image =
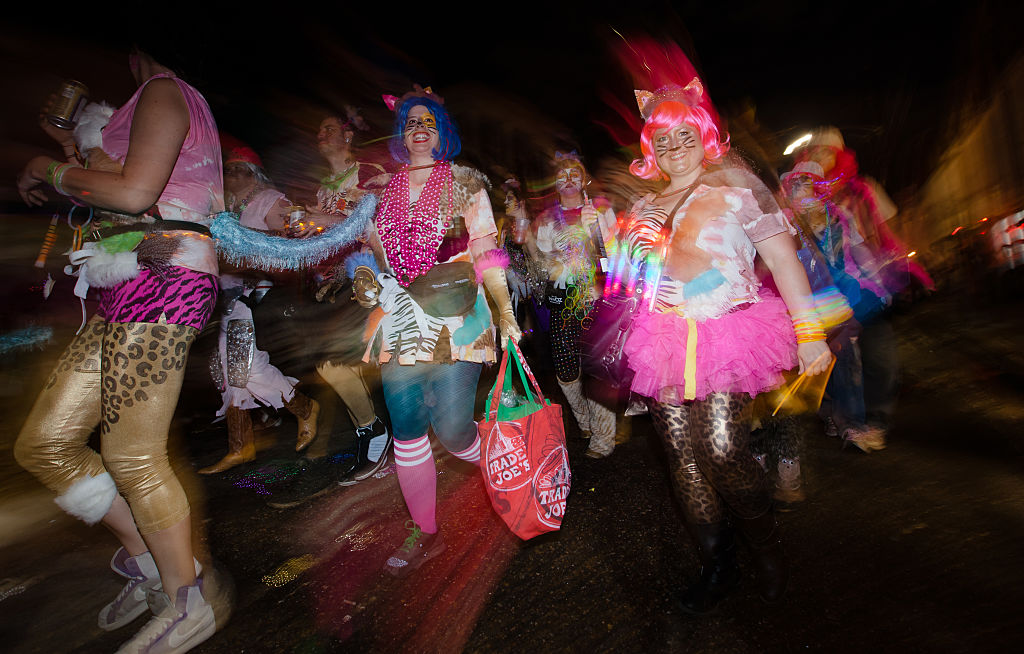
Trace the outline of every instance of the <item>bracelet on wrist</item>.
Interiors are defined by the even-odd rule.
[[[801,344],[824,341],[826,338],[824,331],[820,329],[807,329],[805,330],[795,329],[796,339],[798,345]]]
[[[820,320],[814,312],[809,311],[793,315],[792,322],[798,345],[799,344],[809,343],[826,340],[826,336],[824,328]]]
[[[46,181],[48,184],[53,185],[54,175],[57,169],[62,163],[54,159],[47,167],[46,172]]]
[[[63,189],[62,184],[63,177],[69,169],[75,168],[79,168],[80,166],[68,163],[58,165],[53,175],[52,185],[57,192],[66,196],[70,196],[71,194]]]

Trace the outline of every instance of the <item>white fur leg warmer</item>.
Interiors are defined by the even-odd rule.
[[[93,525],[100,521],[110,509],[117,494],[115,483],[109,473],[105,472],[97,476],[91,477],[87,476],[74,483],[67,491],[55,499],[55,503],[67,513],[82,520],[88,524]]]

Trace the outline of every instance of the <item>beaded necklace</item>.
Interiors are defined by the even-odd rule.
[[[232,212],[240,215],[246,208],[257,192],[260,189],[259,184],[256,184],[246,197],[234,207],[231,208]]]
[[[561,238],[561,252],[558,257],[563,265],[568,269],[573,280],[571,288],[567,290],[566,300],[561,313],[564,320],[584,320],[589,313],[592,303],[589,291],[594,284],[595,269],[590,260],[589,246],[589,234],[583,226],[580,216],[575,216],[577,222],[570,226],[565,212],[580,212],[584,204],[573,207],[563,207],[559,202],[557,221]]]
[[[384,191],[377,219],[377,228],[388,261],[395,272],[396,280],[406,288],[417,277],[425,273],[437,263],[437,253],[444,236],[452,221],[449,202],[442,203],[442,197],[447,190],[447,199],[452,197],[453,176],[450,162],[438,162],[431,172],[417,201],[410,206],[409,165],[404,166],[391,180]]]
[[[355,172],[358,167],[358,163],[354,163],[342,173],[332,177],[326,177],[321,180],[321,185],[331,191],[336,192],[340,189],[341,185]]]
[[[823,252],[831,265],[836,265],[841,253],[837,253],[835,245],[833,241],[833,229],[832,231],[833,219],[826,203],[823,208],[823,212],[825,216],[825,227],[821,240],[824,246],[820,248]]]

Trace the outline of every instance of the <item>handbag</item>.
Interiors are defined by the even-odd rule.
[[[490,393],[486,418],[477,425],[482,447],[481,466],[486,491],[493,507],[513,533],[523,540],[560,528],[565,511],[571,476],[565,439],[561,407],[545,398],[532,372],[526,364],[516,343],[509,338],[495,384]],[[499,401],[503,391],[514,389],[509,359],[514,361],[526,395],[526,403],[509,408]]]
[[[631,296],[619,295],[602,296],[595,301],[589,316],[590,323],[581,334],[581,367],[584,374],[615,387],[629,387],[634,375],[623,352],[624,347],[629,335],[634,317],[639,308],[641,298],[636,294]]]
[[[430,270],[414,279],[405,290],[427,314],[436,317],[451,317],[464,315],[474,308],[478,294],[478,284],[473,264],[469,262],[454,262],[435,265]]]
[[[623,351],[634,319],[642,304],[641,293],[626,294],[620,293],[611,294],[606,292],[594,302],[581,336],[581,369],[584,374],[615,388],[629,388],[635,373],[629,368],[627,358]],[[695,188],[696,184],[684,193],[661,228],[662,242],[667,242],[670,237],[675,214]],[[618,257],[625,257],[628,266],[628,244],[621,231],[616,237],[615,251]],[[637,277],[643,279],[643,263]],[[610,270],[615,270],[619,263],[613,262]],[[615,275],[609,274],[608,279],[612,279]]]

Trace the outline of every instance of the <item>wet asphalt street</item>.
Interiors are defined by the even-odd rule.
[[[295,471],[294,420],[285,412],[281,424],[258,430],[258,460],[214,477],[198,477],[193,470],[218,460],[226,445],[225,426],[211,421],[219,402],[196,355],[175,422],[171,449],[192,501],[198,551],[235,597],[233,615],[220,632],[193,652],[776,652],[1015,652],[1023,635],[1024,573],[1020,568],[1024,531],[1024,361],[1021,330],[1024,306],[1008,292],[984,298],[950,291],[902,308],[895,317],[902,374],[897,418],[884,451],[866,455],[825,436],[817,419],[809,417],[804,469],[808,501],[779,517],[793,569],[790,591],[781,603],[768,607],[757,598],[752,577],[710,617],[687,616],[674,604],[673,593],[697,574],[697,553],[683,530],[648,417],[632,418],[630,439],[605,460],[589,460],[570,420],[568,435],[573,478],[563,530],[523,544],[510,534],[488,505],[478,471],[435,448],[438,459],[439,520],[448,550],[408,579],[394,580],[381,571],[386,558],[404,537],[405,510],[392,465],[357,487],[337,488],[297,508],[277,511],[266,504]],[[53,343],[42,351],[4,356],[0,402],[4,417],[0,456],[0,649],[9,653],[111,652],[144,621],[109,634],[96,627],[96,613],[121,587],[106,563],[116,547],[112,536],[62,515],[48,492],[12,461],[12,441],[43,378],[78,323],[77,306],[65,301]],[[57,324],[54,305],[27,306],[13,290],[5,300],[45,324]],[[343,462],[350,425],[335,421],[337,458]],[[536,365],[544,390],[561,402],[549,370]]]

